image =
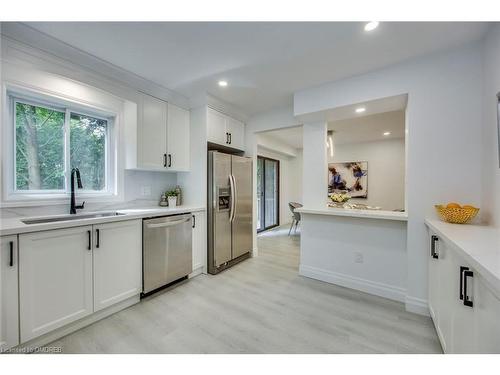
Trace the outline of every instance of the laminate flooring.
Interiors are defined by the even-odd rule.
[[[288,227],[284,226],[258,235],[259,256],[245,261],[217,275],[200,275],[185,282],[172,289],[152,296],[129,308],[71,334],[48,345],[61,347],[63,353],[441,353],[442,349],[430,318],[406,312],[403,304],[364,293],[303,277],[298,275],[300,233],[288,237]]]

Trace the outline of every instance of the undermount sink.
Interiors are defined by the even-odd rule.
[[[115,211],[108,211],[106,212],[98,212],[86,214],[71,215],[57,216],[53,217],[37,218],[32,218],[21,220],[24,224],[39,224],[55,222],[68,221],[84,219],[97,218],[126,215],[122,213]]]

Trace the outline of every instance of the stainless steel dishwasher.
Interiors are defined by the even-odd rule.
[[[177,215],[143,220],[143,293],[146,294],[184,277],[188,275],[192,272],[192,214]]]

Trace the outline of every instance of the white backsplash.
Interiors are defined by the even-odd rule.
[[[169,189],[175,188],[177,181],[177,173],[172,173],[125,170],[124,183],[125,198],[123,202],[103,203],[85,203],[85,211],[94,211],[112,209],[140,207],[149,207],[158,205],[162,193]],[[59,204],[30,207],[22,207],[0,208],[0,218],[10,218],[24,216],[39,216],[63,214],[68,213],[70,203],[69,198],[67,204]],[[77,203],[81,202],[77,193]]]

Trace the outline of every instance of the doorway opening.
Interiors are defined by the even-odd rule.
[[[280,199],[279,194],[279,182],[280,164],[279,160],[274,159],[262,156],[258,156],[257,159],[257,215],[257,231],[260,232],[275,227],[279,225],[279,215],[280,207],[279,203]]]

